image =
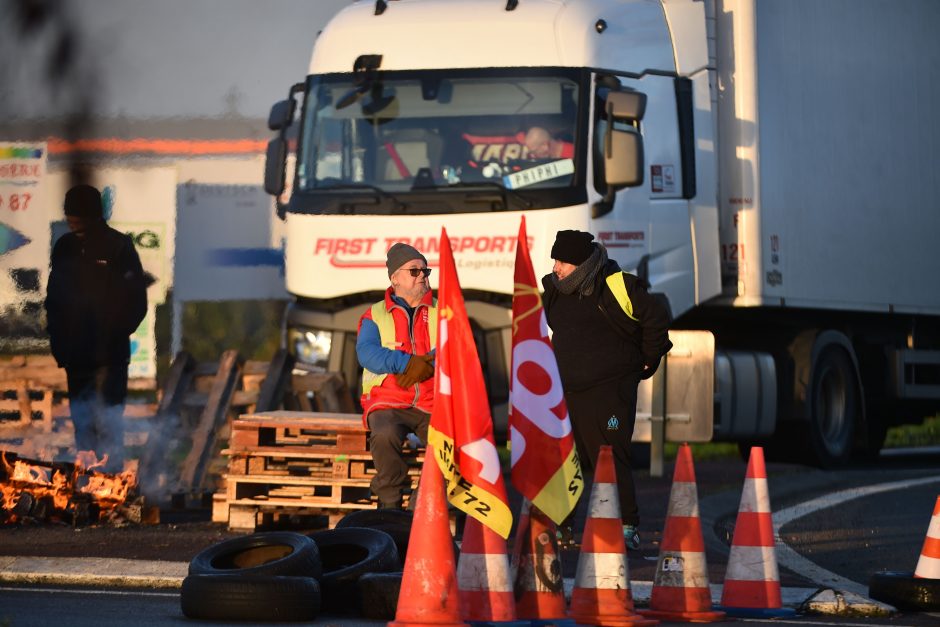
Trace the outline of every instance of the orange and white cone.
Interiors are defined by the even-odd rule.
[[[465,625],[460,616],[454,551],[442,473],[439,468],[430,444],[427,449],[420,479],[420,484],[401,585],[395,620],[388,623],[388,627],[432,626],[461,627]]]
[[[940,497],[938,497],[933,512],[924,543],[914,574],[915,578],[940,579]]]
[[[528,621],[534,627],[551,625],[555,627],[573,627],[574,622],[567,617],[560,553],[556,533],[557,528],[554,522],[527,499],[523,499],[513,550],[511,567],[514,574],[514,588],[517,616]]]
[[[528,627],[528,621],[517,621],[513,589],[505,540],[498,534],[472,517],[467,517],[464,529],[460,555],[457,568],[457,580],[460,602],[461,618],[473,625],[496,625],[518,627]]]
[[[795,615],[795,610],[782,607],[781,592],[776,556],[772,518],[763,451],[762,447],[752,447],[729,556],[722,593],[720,610],[725,611],[729,616],[742,617],[777,617]]]
[[[635,613],[629,577],[626,548],[623,536],[619,499],[612,450],[608,444],[600,447],[589,506],[589,513],[585,526],[569,612],[569,616],[580,624],[616,627],[644,627],[658,624],[659,620],[649,619]]]
[[[667,514],[651,596],[649,610],[639,610],[642,615],[670,621],[707,623],[722,620],[726,613],[713,610],[712,606],[703,536],[700,521],[696,483],[691,450],[688,444],[682,444],[678,451]]]

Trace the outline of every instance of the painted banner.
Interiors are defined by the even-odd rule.
[[[132,379],[141,378],[156,378],[156,345],[154,340],[155,336],[155,306],[153,302],[148,302],[147,312],[140,325],[130,337],[131,353],[128,368],[128,377]]]
[[[528,248],[525,218],[520,223],[514,273],[512,337],[512,368],[509,422],[511,449],[511,481],[521,494],[559,525],[574,508],[584,489],[584,483],[556,360],[548,333],[548,327]]]
[[[469,324],[451,247],[446,231],[441,229],[440,274],[438,295],[439,325],[435,364],[435,395],[434,408],[430,419],[429,440],[445,480],[450,503],[507,539],[512,521],[493,433],[493,425],[479,359]]]
[[[27,302],[37,302],[43,300],[48,271],[50,250],[49,231],[42,200],[43,182],[46,172],[47,153],[45,143],[0,143],[0,295],[0,306],[15,306],[18,311],[10,313],[15,316],[24,312],[20,311]]]

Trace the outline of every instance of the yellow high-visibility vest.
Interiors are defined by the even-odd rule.
[[[633,315],[633,309],[632,302],[627,292],[623,277],[621,272],[616,272],[606,277],[606,282],[608,287],[627,316],[632,320],[639,322],[637,318]]]
[[[399,345],[395,330],[395,324],[393,315],[385,306],[384,300],[374,304],[371,308],[371,316],[379,331],[381,346],[394,350]],[[362,383],[363,394],[368,394],[372,388],[381,384],[384,380],[388,373],[375,373],[363,368]],[[432,306],[428,308],[428,321],[430,342],[432,348],[436,346],[438,313],[437,306],[437,300],[433,299]]]

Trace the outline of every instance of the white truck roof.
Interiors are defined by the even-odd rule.
[[[675,59],[660,45],[645,45],[651,28],[658,29],[665,38],[669,35],[661,4],[642,0],[522,0],[513,11],[506,11],[506,0],[396,0],[380,15],[375,15],[375,2],[360,1],[339,12],[323,31],[317,41],[310,64],[310,74],[350,72],[357,57],[364,54],[381,54],[383,70],[547,66],[611,68],[639,73],[646,69],[675,70]],[[597,27],[598,20],[604,20],[606,27],[601,33]]]

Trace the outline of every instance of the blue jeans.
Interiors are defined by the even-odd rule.
[[[95,368],[66,368],[70,412],[75,434],[76,451],[94,451],[99,458],[107,454],[108,460],[104,467],[105,472],[119,472],[123,470],[124,454],[124,432],[123,413],[127,390],[127,363]]]

